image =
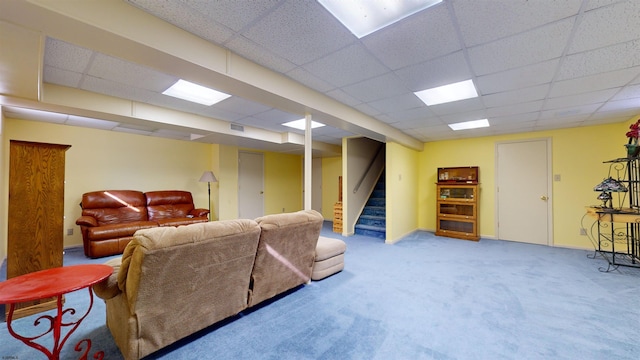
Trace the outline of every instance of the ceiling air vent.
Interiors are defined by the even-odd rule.
[[[240,125],[234,124],[230,124],[231,131],[232,130],[234,130],[244,132],[244,127]]]

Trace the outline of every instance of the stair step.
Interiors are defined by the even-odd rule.
[[[386,239],[386,229],[383,227],[373,226],[358,224],[356,225],[355,226],[355,232],[356,234],[384,239]]]
[[[368,215],[361,215],[358,220],[357,224],[369,225],[381,227],[385,227],[386,225],[386,217],[384,216]]]
[[[369,198],[366,205],[369,206],[377,206],[381,207],[386,205],[386,199],[384,198]]]
[[[386,217],[386,208],[382,206],[365,206],[365,207],[362,213],[364,215],[370,215]]]

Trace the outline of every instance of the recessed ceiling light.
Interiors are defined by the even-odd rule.
[[[306,128],[306,119],[300,119],[298,120],[292,121],[285,123],[281,124],[288,127],[290,127],[295,128],[301,130],[305,130]],[[325,124],[320,123],[313,121],[311,123],[311,129],[325,126]]]
[[[477,97],[478,95],[472,80],[467,80],[465,81],[459,82],[420,91],[413,93],[417,96],[428,106],[451,102],[466,99]]]
[[[162,94],[201,104],[209,106],[219,102],[231,96],[227,94],[193,83],[180,79],[174,84],[162,93]]]
[[[369,34],[381,29],[405,18],[411,15],[441,2],[443,0],[414,0],[410,1],[388,0],[319,0],[319,3],[324,7],[357,37],[361,38]]]
[[[451,129],[456,131],[459,130],[463,130],[479,128],[484,127],[489,127],[490,125],[487,119],[480,119],[482,120],[478,120],[456,123],[447,125],[451,128]]]

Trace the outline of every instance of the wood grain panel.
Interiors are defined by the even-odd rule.
[[[10,145],[8,240],[7,279],[28,273],[63,265],[64,189],[65,163],[65,152],[71,146],[67,145],[37,143],[11,140]],[[17,305],[16,318],[55,307],[55,300],[52,304],[51,299],[45,299],[38,301]],[[52,307],[42,305],[51,303]]]

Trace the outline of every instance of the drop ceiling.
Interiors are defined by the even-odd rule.
[[[209,128],[139,119],[130,116],[110,117],[34,113],[18,106],[5,106],[5,115],[49,121],[193,141],[234,144],[277,151],[300,151],[300,141],[265,141],[266,137],[295,138],[304,133],[284,127],[282,123],[304,117],[305,113],[329,126],[313,130],[313,141],[340,146],[342,137],[360,135],[383,141],[394,141],[418,149],[423,142],[624,122],[640,115],[640,1],[591,0],[539,1],[515,0],[448,0],[358,40],[317,2],[304,0],[240,0],[218,1],[194,0],[130,0],[107,5],[118,14],[118,19],[110,20],[106,15],[94,26],[115,36],[82,41],[72,20],[63,25],[43,25],[36,30],[43,34],[42,83],[70,88],[176,111],[244,129],[255,129],[256,136],[213,131]],[[226,69],[217,71],[214,59],[208,64],[204,55],[198,64],[183,50],[198,51],[198,47],[166,36],[165,43],[146,42],[134,51],[129,40],[140,43],[159,21],[179,39],[193,39],[193,44],[203,41],[252,65],[267,77],[244,75],[224,77]],[[233,96],[213,106],[192,104],[160,94],[174,82],[184,77],[209,83]],[[427,107],[413,92],[472,78],[480,97]],[[82,22],[84,4],[73,10],[51,1],[37,0],[30,4]],[[0,11],[0,20],[28,28],[39,27],[13,7],[15,2],[3,2],[0,6],[14,13]],[[492,126],[486,128],[453,132],[447,124],[487,118]],[[126,27],[136,20],[139,37],[123,40],[120,49],[114,39],[127,38]],[[149,61],[135,54],[148,46],[158,53]],[[120,32],[119,22],[128,22]]]

